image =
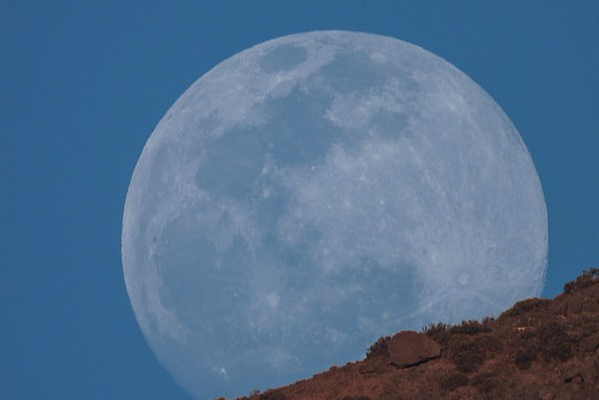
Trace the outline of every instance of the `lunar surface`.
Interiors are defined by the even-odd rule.
[[[172,106],[148,139],[132,176],[124,211],[122,247],[125,282],[139,324],[154,353],[179,383],[197,398],[229,397],[290,383],[333,365],[364,357],[364,350],[379,337],[403,329],[417,329],[436,321],[456,322],[495,314],[521,298],[539,295],[544,282],[547,252],[547,215],[541,185],[529,153],[517,130],[493,99],[463,73],[439,57],[401,40],[368,34],[331,31],[293,35],[266,42],[229,58],[199,79]]]

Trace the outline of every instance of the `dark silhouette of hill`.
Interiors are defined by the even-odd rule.
[[[383,337],[370,347],[364,360],[335,367],[294,384],[241,398],[247,400],[434,400],[442,399],[455,400],[599,400],[599,269],[592,269],[565,285],[563,293],[552,299],[532,298],[519,302],[496,318],[487,318],[481,321],[468,321],[453,326],[442,324],[433,325],[419,333],[401,332],[391,337]]]

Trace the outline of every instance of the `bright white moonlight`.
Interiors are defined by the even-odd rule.
[[[131,302],[144,335],[162,363],[189,392],[200,398],[246,395],[251,389],[273,387],[306,377],[329,366],[362,357],[367,347],[380,336],[441,320],[452,322],[495,314],[520,299],[539,294],[543,286],[547,251],[547,217],[542,189],[530,155],[513,124],[488,94],[452,65],[425,50],[393,38],[349,32],[316,32],[289,36],[263,43],[224,61],[193,84],[169,110],[150,137],[134,171],[125,204],[122,245],[125,280]]]

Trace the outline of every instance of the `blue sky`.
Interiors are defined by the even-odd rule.
[[[551,1],[417,1],[251,1],[92,2],[70,1],[46,2],[25,0],[0,3],[0,385],[0,398],[9,400],[122,399],[189,399],[156,360],[137,326],[124,285],[120,254],[121,217],[128,183],[144,143],[166,110],[193,81],[223,60],[248,47],[285,34],[324,29],[363,31],[391,36],[419,45],[454,64],[490,93],[517,126],[535,162],[543,187],[549,211],[550,251],[545,297],[558,295],[563,284],[590,266],[599,266],[599,46],[599,3],[594,1],[563,2]]]

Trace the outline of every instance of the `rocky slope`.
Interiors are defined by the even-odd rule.
[[[465,322],[460,325],[451,326],[442,324],[432,326],[422,332],[401,332],[391,337],[382,338],[370,347],[364,360],[332,369],[291,385],[241,398],[245,400],[434,400],[440,399],[481,400],[539,399],[546,400],[599,400],[599,269],[593,269],[586,272],[576,280],[565,285],[564,292],[552,300],[535,298],[521,301],[495,319]]]

